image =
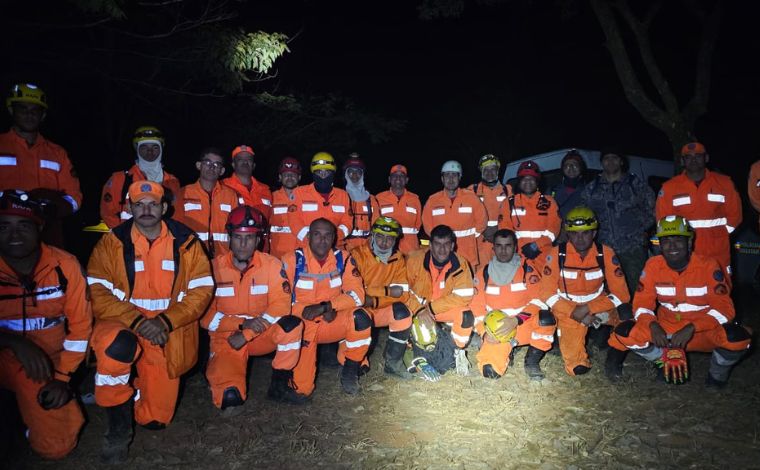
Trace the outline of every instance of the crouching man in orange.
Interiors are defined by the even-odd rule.
[[[292,314],[303,319],[304,325],[303,341],[300,359],[293,372],[295,389],[299,394],[309,396],[314,391],[317,360],[317,345],[341,341],[343,365],[340,377],[341,386],[347,394],[357,394],[359,390],[358,375],[361,362],[365,359],[371,340],[372,318],[362,307],[364,303],[364,288],[355,260],[344,250],[334,249],[336,238],[336,226],[325,218],[317,218],[308,227],[308,245],[284,255],[282,259],[287,276],[292,286]]]
[[[393,218],[381,216],[372,224],[368,241],[350,251],[363,279],[366,294],[364,304],[366,311],[371,314],[375,327],[389,327],[389,334],[384,352],[384,372],[405,379],[412,378],[402,361],[405,352],[412,324],[412,317],[409,307],[409,289],[405,256],[396,249],[402,233],[402,226]]]
[[[134,418],[137,423],[150,430],[163,429],[171,421],[176,406],[180,377],[196,363],[198,348],[198,319],[203,315],[212,297],[214,284],[208,259],[199,238],[187,227],[173,220],[161,220],[167,209],[163,188],[155,182],[139,181],[129,186],[129,209],[132,217],[101,238],[93,251],[88,266],[88,280],[91,290],[93,310],[96,319],[92,343],[97,359],[97,372],[95,378],[95,397],[98,405],[105,408],[109,424],[100,456],[105,463],[124,462],[132,435],[132,404],[134,400]],[[130,383],[130,374],[134,364],[138,374],[133,387]]]
[[[613,250],[595,240],[598,222],[592,210],[582,205],[569,210],[565,220],[565,228],[569,243],[561,243],[549,251],[543,271],[541,298],[551,309],[558,322],[558,332],[560,348],[567,373],[572,376],[583,375],[592,367],[585,347],[586,337],[590,327],[599,328],[605,325],[616,326],[621,319],[632,318],[630,298],[623,271]]]
[[[291,289],[280,260],[257,249],[266,232],[265,219],[259,210],[248,206],[239,206],[231,212],[226,223],[230,252],[216,257],[212,262],[217,294],[208,311],[201,321],[202,326],[210,331],[210,357],[206,374],[212,393],[213,404],[222,410],[239,408],[245,401],[247,386],[246,374],[249,356],[265,355],[277,351],[272,363],[273,371],[268,396],[275,400],[299,404],[305,402],[305,397],[294,392],[289,386],[292,376],[292,371],[299,359],[303,326],[300,318],[290,315]]]
[[[678,374],[688,375],[685,351],[713,352],[706,382],[707,387],[725,388],[732,366],[738,362],[750,346],[751,334],[748,329],[733,322],[735,312],[723,269],[716,260],[692,252],[694,232],[687,220],[679,216],[667,216],[658,222],[657,231],[662,254],[649,259],[641,275],[634,301],[635,320],[624,321],[615,328],[608,344],[619,350],[628,349],[650,361],[661,361],[663,367],[679,369]]]
[[[541,276],[533,262],[517,254],[517,239],[513,230],[501,229],[495,232],[493,239],[494,256],[483,268],[479,269],[475,279],[476,292],[472,302],[472,310],[475,316],[475,329],[484,338],[477,356],[479,368],[484,377],[496,379],[504,375],[513,357],[513,347],[529,345],[525,360],[525,372],[531,380],[543,381],[544,375],[540,367],[540,361],[552,345],[556,328],[556,319],[540,299],[540,286]],[[512,328],[516,333],[510,338]]]
[[[86,292],[86,283],[81,267],[73,255],[41,242],[42,222],[42,210],[25,192],[6,189],[0,197],[0,388],[14,392],[24,424],[28,427],[27,435],[31,448],[42,457],[49,459],[61,459],[71,452],[77,444],[77,436],[84,423],[84,417],[68,386],[71,374],[84,358],[91,332],[92,314]]]

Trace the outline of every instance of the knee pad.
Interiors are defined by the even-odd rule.
[[[539,310],[539,326],[556,326],[556,319],[550,310]]]
[[[394,302],[392,305],[392,310],[393,316],[395,320],[402,320],[411,316],[411,313],[406,305],[400,302]]]
[[[617,325],[614,329],[615,334],[619,336],[625,337],[627,338],[632,330],[636,323],[632,320],[626,320]]]
[[[286,315],[281,318],[277,323],[284,332],[289,332],[296,328],[296,327],[302,323],[301,319],[293,315]]]
[[[105,351],[106,356],[117,361],[124,363],[131,363],[134,359],[138,344],[137,338],[135,334],[128,330],[124,329],[119,332]]]
[[[464,328],[472,328],[474,325],[474,316],[473,312],[469,310],[465,310],[462,314],[462,320],[461,327]]]
[[[372,319],[366,311],[362,309],[358,309],[353,311],[354,326],[356,331],[361,331],[371,327],[372,323]]]
[[[741,342],[746,340],[751,339],[751,335],[746,329],[741,326],[732,323],[730,324],[727,323],[722,325],[726,333],[727,338],[729,342]]]
[[[483,366],[482,374],[483,373],[484,378],[497,379],[501,377],[501,375],[496,372],[491,364],[487,364]]]
[[[240,393],[237,388],[233,387],[229,387],[224,390],[222,399],[221,408],[223,410],[228,407],[240,406],[244,404],[244,400],[242,398]]]
[[[633,320],[634,318],[632,307],[630,303],[623,303],[617,307],[618,315],[621,321]]]

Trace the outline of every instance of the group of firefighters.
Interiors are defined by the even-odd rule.
[[[318,152],[308,165],[314,183],[301,185],[302,169],[298,159],[285,157],[278,166],[280,189],[274,191],[254,178],[255,153],[245,144],[232,150],[232,175],[224,179],[225,159],[217,148],[204,149],[195,164],[200,178],[185,187],[162,167],[164,136],[154,127],[139,127],[134,135],[135,165],[108,178],[101,195],[100,213],[109,230],[97,243],[84,271],[74,256],[48,242],[48,228],[83,204],[78,179],[64,150],[38,133],[48,107],[43,91],[31,84],[18,84],[7,99],[13,127],[0,137],[0,308],[0,388],[14,391],[32,449],[46,459],[64,458],[75,446],[85,419],[68,383],[81,362],[92,352],[96,360],[95,399],[109,419],[100,457],[106,463],[124,462],[133,436],[133,421],[151,431],[166,428],[174,415],[181,377],[198,362],[200,327],[208,331],[209,357],[205,371],[214,405],[230,415],[246,402],[248,357],[274,353],[268,398],[300,405],[314,392],[320,345],[336,344],[340,386],[348,394],[360,393],[359,376],[368,370],[372,328],[389,327],[383,358],[384,372],[402,380],[417,376],[434,382],[450,369],[466,376],[470,365],[465,349],[475,341],[477,368],[485,378],[504,376],[518,346],[528,346],[523,367],[530,380],[542,380],[541,358],[558,341],[567,374],[578,377],[591,369],[585,338],[590,330],[607,330],[610,339],[603,373],[613,382],[620,379],[627,350],[658,364],[666,381],[684,381],[688,375],[687,350],[712,353],[706,385],[717,389],[726,385],[730,370],[750,347],[751,331],[737,323],[731,296],[729,236],[742,219],[738,194],[729,178],[705,169],[709,156],[701,143],[689,143],[681,149],[684,171],[664,184],[656,202],[656,234],[662,254],[650,258],[632,281],[626,259],[596,237],[605,220],[584,204],[561,210],[555,198],[538,190],[542,172],[531,160],[519,166],[515,187],[499,182],[501,162],[491,154],[479,158],[481,181],[467,188],[461,186],[462,165],[451,160],[441,167],[442,188],[425,202],[407,189],[410,174],[402,163],[390,166],[388,190],[373,196],[364,186],[365,164],[356,153],[349,156],[342,168],[346,189],[334,186],[338,166],[330,153]],[[760,209],[760,167],[753,169],[749,185],[752,200]],[[429,235],[429,246],[421,248],[418,236],[422,229]],[[576,156],[566,158],[569,168],[580,163]]]

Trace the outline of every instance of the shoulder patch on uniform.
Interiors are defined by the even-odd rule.
[[[282,289],[285,294],[291,294],[291,291],[289,282],[286,280],[282,282]]]
[[[352,265],[356,267],[357,265],[357,264],[354,258],[353,257],[352,255],[350,258],[349,256],[349,261],[350,261]]]
[[[288,212],[295,212],[297,209],[295,205],[292,205],[288,206]]]
[[[724,295],[728,293],[727,285],[723,284],[719,284],[714,287],[715,294],[720,295]]]
[[[717,270],[713,272],[713,277],[716,281],[721,282],[724,280],[724,275],[722,270]]]
[[[526,273],[529,273],[533,271],[533,267],[529,265],[526,268]]]
[[[659,191],[657,196],[658,198],[664,196],[664,192],[661,188],[660,191]]]
[[[539,282],[540,280],[539,276],[535,275],[531,275],[529,278],[529,283],[531,284],[535,284]]]
[[[353,276],[356,277],[361,277],[360,274],[360,273],[357,268],[353,268],[352,273]]]
[[[620,264],[619,260],[617,256],[618,255],[614,255],[611,259],[612,264],[617,266],[618,265]]]
[[[283,266],[283,268],[280,271],[280,275],[283,279],[287,279],[287,275],[286,271]]]
[[[546,261],[547,263],[552,261],[552,254],[551,256],[550,254],[546,256]]]
[[[639,282],[637,286],[637,292],[642,292],[644,289],[643,283]]]
[[[544,275],[548,276],[551,275],[551,268],[549,266],[545,266],[543,270]]]
[[[624,275],[624,274],[621,268],[619,267],[617,268],[616,268],[614,272],[615,276],[619,277],[623,277]]]
[[[103,199],[106,203],[110,203],[112,200],[112,195],[109,193],[105,193],[103,197]]]

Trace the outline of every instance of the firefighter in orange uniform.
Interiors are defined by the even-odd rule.
[[[296,210],[290,216],[291,228],[298,241],[299,247],[304,248],[308,243],[306,239],[311,222],[319,218],[325,218],[334,224],[337,228],[337,235],[336,246],[342,249],[345,245],[345,240],[351,233],[353,228],[350,210],[351,202],[349,196],[344,190],[334,187],[333,183],[337,167],[333,156],[326,152],[319,152],[312,157],[310,166],[314,182],[311,184],[298,187],[295,191],[295,202]]]
[[[451,327],[451,335],[456,347],[455,358],[457,372],[462,375],[466,375],[469,365],[464,349],[468,344],[474,324],[474,315],[470,308],[470,303],[474,295],[473,276],[470,266],[466,259],[455,251],[457,239],[452,229],[444,225],[438,225],[430,231],[430,247],[413,252],[407,259],[407,274],[409,282],[411,309],[420,322],[429,330],[434,330],[437,323],[444,323]]]
[[[180,190],[180,182],[175,176],[165,171],[162,164],[163,149],[165,145],[164,137],[161,131],[155,127],[149,126],[141,126],[134,132],[132,143],[137,156],[136,162],[129,170],[116,172],[112,175],[103,187],[100,204],[100,216],[107,226],[112,229],[132,217],[128,210],[128,190],[133,182],[144,180],[153,181],[163,186],[167,201],[172,206]]]
[[[271,215],[272,203],[272,194],[269,186],[257,180],[253,176],[253,172],[255,168],[254,153],[253,149],[249,146],[245,145],[241,145],[232,150],[232,161],[233,175],[223,180],[223,183],[235,191],[241,198],[240,204],[248,205],[257,209],[269,220]]]
[[[538,183],[541,177],[538,165],[533,160],[521,163],[517,171],[518,183],[516,194],[508,198],[508,204],[504,205],[499,228],[506,228],[514,231],[518,239],[518,246],[521,253],[529,259],[536,260],[537,266],[542,266],[543,258],[550,249],[552,244],[560,233],[561,223],[558,206],[552,197],[541,193],[538,189]]]
[[[367,167],[357,153],[351,153],[343,167],[344,175],[346,182],[346,191],[350,197],[351,203],[352,231],[346,240],[346,249],[350,251],[351,249],[364,244],[369,237],[371,225],[376,216],[379,212],[379,206],[376,198],[366,190],[364,183],[364,175]]]
[[[364,283],[365,293],[364,307],[371,316],[375,327],[389,327],[389,333],[384,353],[385,364],[384,369],[385,373],[404,378],[412,378],[402,361],[406,348],[412,323],[412,317],[409,307],[409,286],[407,278],[406,262],[403,254],[398,251],[397,246],[402,230],[401,226],[395,219],[383,216],[375,220],[372,226],[369,240],[364,244],[352,249],[351,254],[356,263]]]
[[[305,397],[293,391],[289,386],[292,376],[292,370],[299,360],[303,327],[301,319],[290,314],[291,290],[280,261],[272,256],[261,252],[257,248],[266,231],[264,216],[258,210],[249,206],[240,206],[230,213],[226,226],[230,239],[230,251],[214,259],[213,268],[216,285],[216,296],[200,324],[210,332],[210,357],[206,373],[215,406],[222,409],[235,409],[245,402],[247,394],[247,366],[249,356],[265,355],[276,351],[272,364],[273,370],[268,396],[275,400],[299,404],[305,402]]]
[[[336,237],[336,228],[328,219],[318,218],[309,225],[308,245],[285,255],[282,260],[292,288],[292,314],[302,318],[304,322],[303,344],[299,361],[294,371],[294,386],[297,393],[309,396],[314,391],[317,361],[317,345],[342,341],[344,362],[340,375],[341,386],[347,394],[357,394],[359,390],[358,375],[361,362],[365,359],[371,340],[372,318],[363,308],[365,294],[361,278],[354,259],[345,250],[333,249]]]
[[[543,381],[544,375],[539,366],[545,352],[551,349],[556,328],[556,320],[545,304],[540,300],[541,292],[540,284],[541,274],[532,261],[526,259],[517,254],[517,240],[513,231],[501,229],[496,231],[493,237],[494,257],[479,270],[475,279],[476,292],[471,304],[477,332],[484,338],[477,357],[480,370],[483,376],[489,378],[498,378],[504,375],[511,361],[513,348],[524,345],[529,345],[524,366],[526,373],[531,380]],[[514,337],[507,341],[500,341],[501,336],[509,334],[506,318],[515,319],[516,329]],[[485,319],[490,315],[498,315],[503,321],[497,321],[499,325],[492,333],[485,326]]]
[[[278,171],[281,188],[273,192],[273,207],[269,233],[270,247],[270,253],[275,257],[280,258],[297,247],[297,241],[292,229],[290,221],[290,214],[296,211],[295,198],[295,189],[300,182],[302,169],[299,161],[292,157],[285,157],[280,163]]]
[[[229,249],[228,244],[228,234],[225,226],[227,218],[231,211],[239,205],[238,195],[235,191],[219,182],[219,178],[225,173],[224,161],[219,150],[212,148],[202,150],[200,159],[195,165],[200,174],[199,180],[192,184],[181,188],[178,196],[174,218],[192,229],[204,243],[209,253],[210,258],[226,253]]]
[[[39,205],[22,191],[5,190],[0,198],[0,388],[14,393],[23,420],[28,429],[27,436],[32,449],[46,459],[60,459],[69,454],[77,444],[77,437],[84,423],[84,417],[68,386],[71,375],[85,357],[92,326],[92,315],[83,270],[73,255],[41,242],[42,214]]]
[[[402,254],[407,255],[420,247],[418,235],[422,222],[422,207],[418,196],[406,189],[409,180],[407,168],[403,165],[397,164],[391,167],[389,178],[390,189],[380,193],[376,196],[379,207],[379,212],[372,217],[376,218],[381,216],[392,217],[402,225],[402,236],[398,243],[398,249]]]
[[[729,275],[731,258],[730,235],[742,221],[742,211],[741,200],[730,177],[713,172],[705,168],[709,158],[704,146],[697,141],[682,146],[681,155],[684,171],[663,184],[656,201],[656,216],[658,220],[669,215],[678,215],[686,218],[695,231],[694,253],[715,258]]]
[[[465,258],[474,269],[479,265],[478,240],[487,227],[487,216],[486,209],[476,195],[471,190],[459,187],[462,175],[462,168],[459,162],[451,160],[444,163],[441,170],[441,180],[445,189],[430,196],[424,205],[422,217],[424,229],[429,233],[438,225],[446,225],[452,229],[457,239],[456,244],[457,254]]]
[[[513,195],[511,186],[503,184],[499,180],[500,160],[491,154],[480,156],[478,167],[481,174],[481,181],[472,185],[470,189],[477,195],[485,207],[488,218],[487,227],[478,241],[478,248],[481,261],[488,262],[493,257],[493,237],[498,228],[499,222],[503,215],[503,207],[508,204],[507,199]]]
[[[722,388],[726,385],[731,369],[750,348],[751,332],[734,321],[735,311],[723,271],[717,260],[692,252],[694,232],[687,220],[680,216],[667,216],[658,222],[657,231],[662,254],[649,259],[642,273],[633,304],[635,320],[625,321],[616,326],[608,344],[619,350],[629,349],[649,361],[659,361],[665,367],[679,367],[681,373],[688,372],[685,351],[711,352],[712,356],[706,381],[707,387]],[[667,354],[674,349],[681,354]]]
[[[97,372],[95,378],[95,397],[98,405],[105,408],[109,424],[100,455],[105,463],[124,462],[132,435],[132,404],[134,400],[134,418],[137,423],[150,430],[164,429],[171,420],[175,410],[181,376],[196,363],[198,348],[198,320],[206,310],[213,294],[214,285],[208,258],[198,237],[184,225],[172,220],[161,220],[168,208],[162,186],[154,182],[138,181],[129,187],[129,209],[133,217],[101,238],[93,251],[88,266],[88,282],[91,289],[93,312],[96,319],[92,342],[97,359]],[[130,375],[134,364],[139,375],[130,386]]]
[[[621,266],[613,250],[595,240],[598,223],[592,210],[583,206],[578,206],[569,212],[565,221],[565,229],[569,241],[552,248],[544,260],[541,299],[550,307],[558,323],[559,344],[567,373],[572,376],[582,375],[588,372],[591,366],[585,346],[586,338],[589,328],[599,328],[606,324],[613,328],[622,319],[632,318],[629,292]]]

